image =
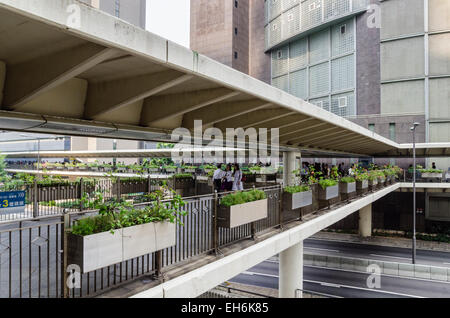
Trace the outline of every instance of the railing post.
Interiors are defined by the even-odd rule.
[[[283,204],[282,199],[283,201],[283,196],[284,190],[282,186],[280,186],[279,197],[279,223],[280,229],[283,229]],[[301,212],[300,213],[301,215]]]
[[[83,201],[85,189],[84,188],[84,180],[82,177],[80,180],[80,186],[79,184],[80,188],[79,194],[80,204],[80,211],[83,211],[85,207],[84,208],[84,203]]]
[[[252,222],[251,225],[251,239],[254,240],[255,240],[256,230],[255,226],[255,222]],[[254,191],[256,188],[254,184],[253,189]],[[267,186],[267,181],[266,184]]]
[[[39,212],[38,195],[38,184],[36,179],[35,177],[33,186],[34,190],[33,207],[33,218],[37,218],[39,216]]]
[[[117,177],[116,185],[117,189],[117,198],[119,202],[121,199],[121,182],[120,177]]]
[[[66,212],[64,212],[64,214],[62,218],[63,219],[62,238],[63,239],[62,246],[62,267],[61,271],[62,271],[61,275],[62,279],[61,285],[61,289],[63,292],[63,298],[69,298],[69,290],[67,282],[68,280],[68,274],[67,270],[68,266],[68,257],[67,253],[68,249],[68,231],[70,228],[70,214]]]
[[[218,224],[217,220],[218,216],[218,202],[219,204],[218,193],[216,189],[214,195],[214,200],[213,205],[214,203],[213,211],[214,215],[213,216],[213,240],[214,252],[217,256],[218,254]]]

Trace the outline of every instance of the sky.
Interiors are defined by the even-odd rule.
[[[189,48],[190,40],[190,0],[147,0],[147,30],[151,32],[159,35],[172,41]]]

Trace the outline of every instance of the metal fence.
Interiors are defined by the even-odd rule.
[[[67,278],[64,268],[68,265],[64,263],[65,228],[69,227],[78,219],[96,214],[95,211],[82,212],[73,211],[63,216],[46,216],[30,221],[9,222],[0,224],[0,298],[28,298],[89,297],[108,290],[125,282],[144,276],[161,273],[161,268],[179,263],[195,256],[213,252],[228,244],[251,237],[255,233],[260,232],[275,226],[279,225],[280,205],[279,201],[281,190],[280,185],[263,189],[267,194],[269,207],[268,211],[269,217],[262,221],[232,229],[224,229],[215,227],[215,208],[221,197],[215,194],[186,198],[186,204],[183,209],[188,213],[180,219],[183,225],[177,225],[176,245],[162,251],[146,255],[85,274],[80,276],[80,288],[67,290],[65,282]],[[152,203],[142,203],[138,207]]]

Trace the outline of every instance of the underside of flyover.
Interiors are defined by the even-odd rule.
[[[266,129],[278,128],[280,145],[290,148],[357,156],[391,154],[398,151],[398,144],[293,96],[182,47],[73,0],[36,2],[1,0],[0,5],[0,129],[124,139],[167,141],[173,129],[183,127],[193,132],[195,120],[201,120],[201,129],[217,128],[224,132],[227,128]],[[65,9],[74,4],[81,6],[79,28],[71,28],[67,23],[70,13]]]

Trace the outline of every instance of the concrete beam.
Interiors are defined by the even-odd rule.
[[[293,138],[297,138],[300,133],[307,131],[305,132],[310,132],[311,130],[319,128],[327,125],[327,123],[316,123],[316,124],[304,126],[301,128],[295,127],[297,128],[291,129],[284,129],[280,130],[280,141],[283,142],[288,141]],[[320,131],[318,130],[313,130],[316,131]]]
[[[94,119],[97,117],[113,111],[125,106],[159,93],[190,80],[194,76],[185,74],[175,71],[166,71],[157,73],[144,75],[128,78],[119,79],[106,82],[91,83],[89,87],[85,109],[85,119]]]
[[[243,115],[238,118],[221,122],[214,126],[224,131],[226,128],[239,127],[244,128],[244,129],[257,126],[276,119],[285,117],[293,114],[291,111],[283,109],[270,109],[266,110],[261,110]]]
[[[260,100],[249,100],[251,101],[232,102],[220,103],[199,109],[195,111],[189,113],[184,116],[183,121],[183,127],[189,129],[194,129],[194,120],[202,120],[204,126],[213,125],[219,122],[225,121],[248,113],[266,108],[273,105]]]
[[[86,71],[96,65],[118,54],[116,50],[97,45],[98,44],[89,43],[27,61],[20,64],[7,66],[7,70],[3,104],[3,109],[12,110],[20,110],[20,106],[51,89],[56,87]]]
[[[344,135],[348,135],[348,132],[344,132],[338,133],[343,129],[334,127],[334,128],[321,129],[317,131],[307,134],[302,134],[302,136],[298,138],[289,141],[293,144],[300,143],[301,141],[314,142],[324,139],[328,139],[327,140],[331,137],[335,137]]]
[[[156,123],[169,118],[173,118],[199,109],[216,103],[219,103],[240,94],[241,93],[225,88],[219,88],[215,89],[210,89],[193,92],[150,97],[145,100],[141,117],[141,125],[147,126],[151,126]]]
[[[309,117],[309,118],[302,115],[290,115],[284,117],[275,119],[271,119],[268,121],[262,124],[254,126],[255,129],[264,128],[270,129],[273,128],[277,128],[281,129],[289,127],[296,125],[305,124],[309,122],[314,120],[315,119]]]

